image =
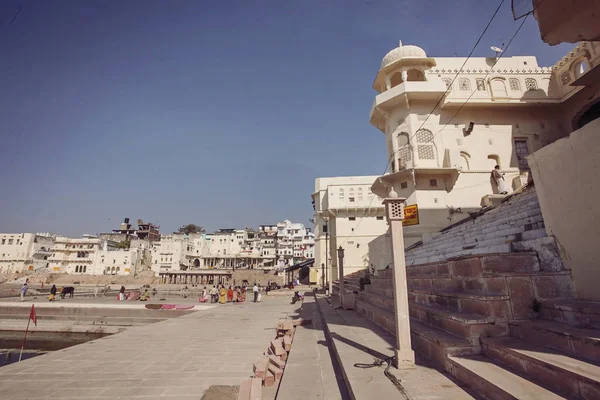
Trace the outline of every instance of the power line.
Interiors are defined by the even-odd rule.
[[[452,85],[472,55],[498,13],[505,0],[501,0],[495,11],[488,22],[485,28],[476,41],[473,47],[465,60],[444,93],[439,99],[431,111],[412,137],[409,138],[409,142],[424,125],[452,87]],[[376,197],[375,193],[369,205],[365,209],[365,211],[361,217],[361,219],[354,229],[356,231],[362,222],[368,211],[371,207]],[[386,172],[397,151],[392,153],[387,162],[382,177]],[[353,235],[349,235],[340,245],[341,246],[347,242]]]
[[[496,60],[490,69],[486,74],[483,79],[485,80],[494,70],[494,68],[498,62],[502,57],[508,49],[515,38],[523,26],[530,14],[527,14],[509,41],[504,51]],[[472,97],[477,91],[477,87],[475,89],[464,102],[454,114],[442,128],[434,135],[432,139],[442,132],[453,120],[460,112]]]
[[[479,44],[485,34],[498,13],[505,0],[501,0],[495,11],[483,31],[480,35],[467,57],[458,71],[454,76],[452,80],[449,85],[447,85],[446,91],[440,97],[434,106],[432,110],[428,113],[426,118],[415,132],[409,139],[409,143],[415,137],[416,133],[420,131],[433,113],[437,108],[445,97],[451,90],[452,86]],[[392,152],[391,156],[388,159],[384,173],[384,175],[395,156],[399,150],[395,151],[397,152]]]

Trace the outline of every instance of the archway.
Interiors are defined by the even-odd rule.
[[[403,83],[403,78],[402,80],[401,72],[398,72],[393,75],[392,75],[390,83],[392,88],[402,83]]]
[[[407,80],[410,81],[425,81],[425,76],[423,72],[419,70],[413,69],[412,69],[408,71],[407,76]]]
[[[200,264],[200,260],[199,259],[195,259],[193,265],[194,263],[194,267],[196,268],[199,268]]]

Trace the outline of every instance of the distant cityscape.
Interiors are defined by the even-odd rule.
[[[170,234],[160,234],[160,226],[138,219],[136,228],[127,217],[118,228],[110,232],[76,238],[47,233],[0,233],[0,273],[43,272],[59,274],[86,275],[134,275],[143,274],[158,276],[161,272],[182,271],[202,269],[252,269],[279,270],[314,258],[314,235],[310,228],[288,220],[268,225],[259,225],[257,229],[248,228],[238,229],[220,229],[212,233],[206,233],[200,226],[190,232],[177,232]]]

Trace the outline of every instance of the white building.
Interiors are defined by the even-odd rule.
[[[392,186],[400,197],[407,198],[406,204],[419,207],[413,225],[405,226],[405,241],[407,246],[422,240],[428,240],[434,232],[468,216],[468,212],[477,210],[500,198],[495,182],[491,182],[490,173],[498,164],[509,187],[514,190],[528,181],[529,167],[525,158],[530,154],[566,135],[577,122],[563,117],[572,114],[573,104],[580,111],[583,102],[588,102],[579,93],[586,88],[575,84],[598,58],[600,47],[599,43],[582,43],[554,67],[540,67],[535,57],[523,56],[496,58],[473,57],[431,58],[420,47],[399,45],[384,57],[373,85],[377,93],[370,115],[370,123],[386,135],[387,153],[381,160],[391,159],[390,172],[376,180],[372,187],[373,192],[384,198]]]
[[[382,198],[376,195],[371,190],[371,186],[378,176],[350,176],[344,177],[316,178],[315,183],[315,190],[313,194],[315,234],[315,266],[321,275],[324,263],[331,268],[334,279],[337,279],[337,249],[341,246],[344,250],[344,273],[348,274],[367,267],[373,263],[381,264],[384,268],[390,261],[377,259],[371,260],[370,250],[381,235],[385,234],[388,227],[384,217],[384,208],[382,204]],[[379,252],[375,250],[376,258]]]
[[[279,267],[286,265],[290,266],[306,260],[308,254],[314,255],[314,234],[301,223],[294,223],[288,220],[277,223],[277,232],[276,251]]]
[[[115,247],[116,243],[90,235],[85,234],[83,238],[77,238],[57,237],[51,250],[51,254],[48,260],[48,271],[54,273],[66,273],[74,275],[132,275],[150,268],[150,259],[149,242],[142,240],[132,240],[129,249],[119,249]]]
[[[0,234],[0,273],[7,273],[37,270],[48,267],[49,263],[48,259],[51,254],[50,250],[54,243],[55,235],[47,233],[26,233],[10,234]]]

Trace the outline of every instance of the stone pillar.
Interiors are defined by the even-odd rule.
[[[340,300],[340,304],[343,309],[344,307],[344,295],[345,297],[344,288],[344,272],[343,267],[344,253],[344,249],[340,246],[337,251],[338,259],[339,282]]]
[[[404,206],[405,198],[399,198],[393,188],[389,191],[389,197],[384,199],[383,203],[386,208],[387,220],[390,227],[393,269],[394,312],[396,324],[395,367],[398,368],[414,366],[414,353],[411,346],[409,311],[407,291],[407,279],[404,248],[403,227],[402,223],[404,218]]]

